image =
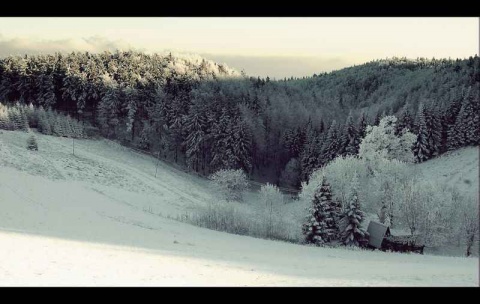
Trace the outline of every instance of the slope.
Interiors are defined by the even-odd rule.
[[[196,205],[205,204],[213,198],[205,181],[191,176],[160,163],[158,176],[154,179],[155,159],[140,155],[109,141],[76,140],[74,157],[71,139],[38,135],[39,152],[28,151],[25,146],[28,133],[5,131],[0,134],[0,261],[0,285],[56,285],[107,286],[116,285],[214,285],[353,286],[377,286],[398,285],[421,286],[478,285],[478,259],[397,254],[326,248],[317,248],[264,240],[212,231],[185,224],[172,219]]]

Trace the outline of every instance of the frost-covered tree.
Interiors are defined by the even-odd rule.
[[[263,224],[266,238],[269,238],[273,236],[274,232],[274,224],[279,212],[278,208],[284,203],[284,196],[276,186],[268,183],[261,186],[260,193],[260,201],[264,208],[263,217]]]
[[[424,107],[424,115],[426,131],[427,144],[429,152],[428,159],[439,155],[441,148],[441,131],[442,133],[441,117],[437,107],[432,104],[428,107]]]
[[[210,176],[213,186],[222,198],[228,201],[242,201],[244,192],[245,192],[249,185],[248,180],[246,175],[243,171],[239,169],[235,170],[230,169],[226,170],[225,169],[221,169]]]
[[[340,144],[340,140],[337,128],[337,124],[335,120],[333,120],[330,126],[322,146],[321,153],[321,165],[327,164],[327,163],[335,158],[339,151],[341,146]]]
[[[305,242],[317,245],[327,244],[337,239],[339,232],[338,221],[340,210],[339,204],[332,199],[332,194],[330,189],[330,185],[324,177],[321,186],[317,188],[312,201],[312,205],[308,208],[308,214],[305,222],[302,227],[303,234],[305,238]]]
[[[8,108],[0,103],[0,129],[9,130],[10,128],[10,122],[8,114]]]
[[[65,131],[65,116],[56,114],[58,115],[53,114],[54,116],[54,121],[52,127],[52,134],[59,137],[68,136],[67,131],[66,129]]]
[[[341,140],[343,148],[344,146],[342,153],[344,155],[357,155],[358,153],[359,146],[360,140],[358,136],[358,132],[353,122],[353,118],[352,118],[351,114],[350,114],[346,122],[342,135],[342,139]]]
[[[322,146],[322,142],[321,135],[316,132],[313,128],[307,126],[306,138],[303,150],[300,156],[302,177],[301,175],[302,180],[307,180],[312,172],[321,166],[322,158],[321,160]]]
[[[250,131],[244,121],[238,120],[233,127],[234,139],[234,143],[233,150],[235,157],[237,161],[237,167],[242,169],[246,171],[246,172],[250,172],[252,165],[252,158],[250,149],[251,145],[251,135]]]
[[[365,246],[368,241],[368,233],[363,229],[361,225],[364,219],[365,215],[361,209],[360,202],[358,196],[358,191],[359,185],[358,180],[355,175],[352,181],[352,187],[350,195],[348,200],[344,207],[342,215],[342,219],[340,223],[341,239],[343,243],[348,246]]]
[[[195,109],[191,110],[185,121],[184,128],[187,135],[185,143],[186,149],[187,162],[190,168],[192,168],[196,171],[199,171],[201,162],[204,157],[204,146],[206,138],[206,118],[199,107],[200,106],[195,106]]]
[[[410,106],[407,102],[403,107],[397,122],[395,131],[396,135],[400,134],[404,129],[406,129],[413,133],[414,129],[414,123],[412,115],[409,108]]]
[[[359,143],[364,138],[366,134],[366,130],[368,123],[368,118],[365,112],[362,112],[357,123],[357,127]]]
[[[360,144],[359,155],[362,158],[370,161],[374,161],[380,158],[395,159],[407,162],[413,162],[412,146],[415,141],[415,135],[405,130],[399,135],[395,135],[395,126],[397,119],[393,116],[387,116],[382,118],[378,126],[368,126],[366,131],[367,133]]]
[[[423,104],[420,104],[418,111],[416,122],[418,131],[417,138],[413,150],[415,157],[416,162],[422,162],[429,159],[430,155],[432,154],[430,148],[428,141],[428,131],[425,120]]]
[[[458,213],[458,218],[456,222],[460,224],[458,227],[461,241],[465,246],[465,254],[468,258],[468,256],[472,255],[475,242],[479,240],[479,209],[478,202],[475,198],[461,197],[460,202],[457,209]]]
[[[38,131],[44,134],[48,135],[52,135],[52,123],[50,113],[52,112],[48,112],[44,110],[42,106],[41,105],[38,111]]]

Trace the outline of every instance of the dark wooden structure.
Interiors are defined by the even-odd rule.
[[[423,254],[424,249],[424,245],[420,243],[417,236],[403,235],[405,236],[395,236],[391,235],[390,228],[387,226],[378,222],[370,221],[367,231],[369,234],[369,242],[368,247],[373,248],[379,249],[383,251],[387,251],[388,250],[398,252],[413,252]]]

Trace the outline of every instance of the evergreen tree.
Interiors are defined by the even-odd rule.
[[[339,154],[340,144],[340,139],[338,135],[337,125],[335,120],[333,120],[330,126],[324,142],[323,141],[321,156],[321,164],[322,166],[333,160]]]
[[[341,224],[341,239],[343,243],[348,246],[365,246],[367,243],[367,238],[368,234],[361,226],[364,219],[365,215],[363,211],[361,211],[360,204],[358,196],[358,189],[359,185],[357,177],[355,176],[352,182],[352,188],[350,196],[344,210],[342,219]]]
[[[425,120],[423,108],[423,104],[420,104],[418,111],[417,116],[416,122],[418,130],[417,139],[414,145],[413,150],[415,158],[417,162],[422,162],[428,159],[430,154],[428,143],[428,135]]]
[[[409,105],[407,102],[402,109],[398,120],[397,121],[396,129],[395,131],[396,135],[400,134],[403,129],[407,129],[411,132],[415,132],[414,128],[414,124],[412,116],[410,112]]]
[[[64,121],[65,119],[63,115],[59,114],[57,114],[55,118],[55,115],[53,119],[54,122],[52,126],[52,134],[59,137],[67,136],[65,128],[65,124]]]
[[[27,140],[27,149],[32,150],[38,151],[38,145],[35,136],[32,134]]]
[[[72,118],[68,115],[65,118],[64,116],[63,122],[64,136],[70,137],[74,137],[73,122]]]
[[[332,200],[332,194],[330,188],[330,186],[323,176],[322,185],[316,190],[311,206],[308,211],[308,215],[305,223],[302,228],[303,233],[305,237],[305,242],[319,245],[326,244],[334,241],[337,237],[339,232],[338,223],[339,208],[337,203]]]
[[[342,155],[356,155],[358,154],[359,146],[360,141],[358,137],[358,133],[355,126],[353,122],[353,119],[351,115],[348,116],[343,132],[342,137],[342,142],[344,147]]]
[[[357,125],[358,138],[360,142],[364,138],[366,134],[366,130],[368,122],[368,118],[365,112],[362,112],[362,113],[359,118]]]
[[[10,123],[8,114],[8,110],[6,106],[3,106],[0,102],[0,129],[9,130],[10,128]]]
[[[477,86],[476,88],[472,88],[469,93],[464,100],[462,107],[464,109],[462,112],[462,118],[463,128],[465,131],[465,145],[476,145],[480,144],[480,123],[479,119],[480,111],[479,91]]]
[[[313,171],[321,166],[321,150],[322,146],[321,135],[316,132],[311,126],[307,126],[307,132],[306,138],[301,156],[301,164],[302,180],[308,180],[308,179]]]
[[[436,156],[440,153],[441,147],[441,128],[442,128],[440,120],[440,113],[438,113],[437,108],[433,105],[424,108],[425,125],[426,129],[427,139],[427,144],[429,152],[428,159]]]
[[[186,148],[187,164],[196,171],[199,172],[199,165],[202,159],[204,150],[204,144],[206,135],[205,131],[206,127],[206,119],[203,115],[202,111],[198,105],[195,103],[185,121],[184,129],[187,135],[185,143]]]

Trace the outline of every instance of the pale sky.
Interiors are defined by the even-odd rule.
[[[14,54],[78,50],[94,52],[108,50],[132,48],[149,52],[173,51],[199,54],[207,58],[221,62],[239,70],[244,69],[247,74],[280,78],[292,76],[305,76],[388,57],[466,58],[479,53],[479,18],[203,18],[28,18],[0,17],[0,56]]]

